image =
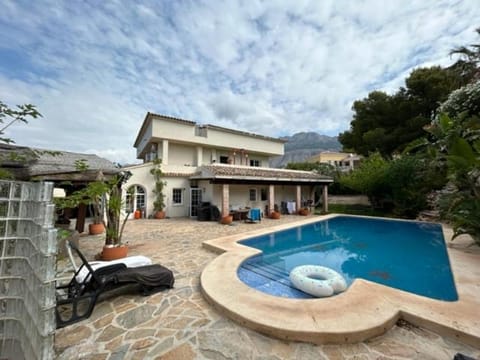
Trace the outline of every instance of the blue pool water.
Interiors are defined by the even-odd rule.
[[[458,299],[440,224],[340,216],[311,224],[241,241],[241,244],[263,250],[261,254],[246,260],[238,270],[239,278],[248,285],[266,293],[279,296],[295,298],[311,298],[311,296],[292,287],[288,278],[291,270],[296,266],[309,264],[325,266],[333,269],[343,275],[349,286],[357,277],[435,299],[453,301]]]

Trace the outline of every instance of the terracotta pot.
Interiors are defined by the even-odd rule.
[[[273,211],[270,215],[270,218],[273,219],[280,219],[280,213],[278,212]]]
[[[98,223],[100,224],[89,224],[89,234],[91,235],[95,235],[103,233],[105,229],[103,223]]]
[[[310,212],[306,209],[301,209],[298,211],[298,215],[307,216],[309,213]]]
[[[101,255],[101,259],[107,261],[123,258],[127,257],[128,250],[128,246],[124,245],[120,245],[122,246],[104,246]]]
[[[167,216],[166,215],[165,211],[161,210],[163,211],[159,211],[155,212],[154,217],[157,219],[163,219]]]
[[[134,219],[140,219],[141,217],[141,212],[140,210],[136,210],[134,213]]]
[[[222,223],[220,224],[231,224],[233,221],[233,216],[231,215],[226,216],[222,217],[220,222]]]

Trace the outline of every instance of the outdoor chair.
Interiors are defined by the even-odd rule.
[[[116,262],[94,269],[75,245],[71,242],[69,246],[78,256],[81,259],[82,263],[73,276],[69,283],[65,285],[56,286],[57,303],[56,306],[56,313],[57,329],[88,318],[91,314],[100,295],[108,291],[131,284],[137,284],[139,293],[145,296],[167,288],[172,288],[174,283],[174,277],[172,271],[158,264],[148,265],[136,267],[127,267],[126,263]]]
[[[256,223],[261,221],[261,210],[258,208],[251,208],[253,209],[249,209],[245,222],[250,223]]]

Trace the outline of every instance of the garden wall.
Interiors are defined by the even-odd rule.
[[[329,204],[351,205],[365,205],[369,207],[370,203],[367,196],[361,195],[329,195],[329,199],[328,200]]]

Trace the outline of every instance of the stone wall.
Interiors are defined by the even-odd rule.
[[[363,195],[329,195],[329,200],[327,201],[331,204],[352,205],[366,205],[366,206],[370,205],[370,203],[367,196]]]
[[[53,183],[35,183],[0,181],[0,359],[52,359],[55,327],[55,276],[57,239],[55,230],[53,226],[54,206],[51,202],[53,190]]]

